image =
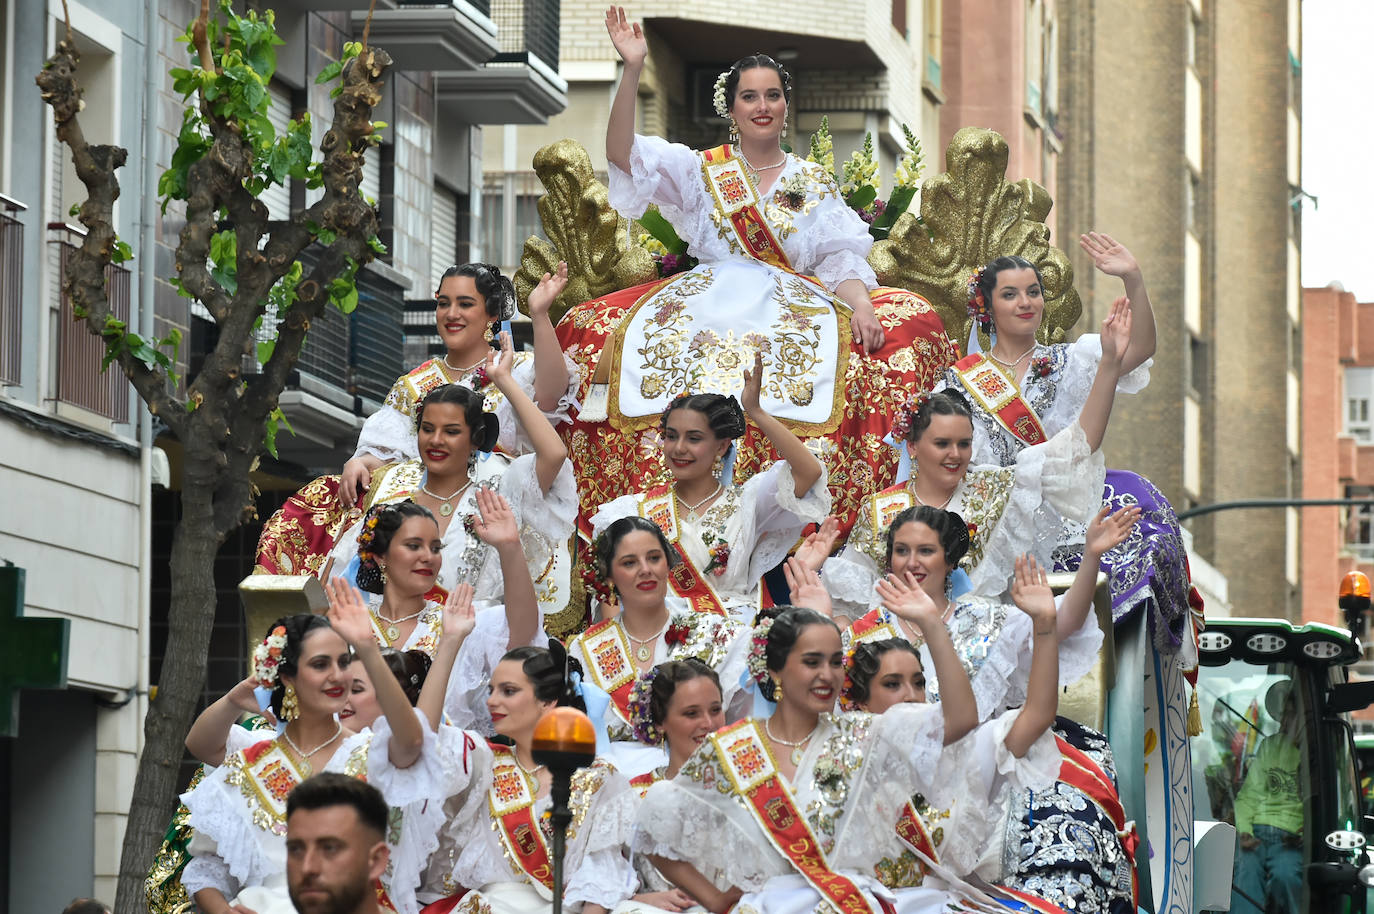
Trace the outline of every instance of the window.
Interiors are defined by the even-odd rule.
[[[1198,71],[1198,53],[1199,35],[1201,28],[1200,20],[1192,10],[1188,10],[1186,16],[1187,20],[1185,42],[1185,61],[1187,66],[1192,68],[1195,72]]]
[[[942,5],[940,0],[926,0],[923,7],[925,64],[924,81],[929,87],[937,91],[941,89],[942,69]]]
[[[1058,109],[1057,88],[1058,58],[1058,48],[1057,19],[1051,15],[1046,21],[1044,27],[1043,58],[1043,109],[1048,124],[1053,128],[1057,122]]]
[[[1026,105],[1029,112],[1037,117],[1041,115],[1042,109],[1044,26],[1044,17],[1042,0],[1027,0],[1025,24],[1025,59]]]
[[[1201,400],[1206,397],[1208,372],[1206,343],[1198,337],[1190,334],[1186,351],[1185,376],[1187,388]]]
[[[1185,181],[1185,204],[1184,215],[1186,223],[1186,228],[1200,238],[1203,234],[1202,189],[1200,176],[1193,170],[1189,168]]]
[[[908,37],[908,19],[907,4],[906,0],[892,0],[891,9],[891,19],[893,27],[904,39]]]
[[[1354,505],[1345,507],[1345,520],[1343,526],[1343,538],[1346,549],[1366,561],[1374,558],[1374,506]],[[1353,499],[1369,499],[1374,502],[1374,486],[1349,485],[1345,487],[1345,497]]]
[[[1345,403],[1344,434],[1351,436],[1361,443],[1368,443],[1372,440],[1370,418],[1370,402],[1374,397],[1374,368],[1347,367],[1344,374]]]
[[[499,266],[503,272],[513,273],[519,264],[526,240],[531,236],[544,237],[538,209],[538,201],[545,191],[534,172],[487,172],[484,178],[481,225],[482,259]]]

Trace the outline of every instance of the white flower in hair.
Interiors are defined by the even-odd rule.
[[[726,96],[726,85],[730,70],[720,72],[714,84],[713,99],[714,109],[719,117],[728,119],[730,114]]]

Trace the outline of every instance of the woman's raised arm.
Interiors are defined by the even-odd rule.
[[[631,171],[630,156],[634,133],[638,85],[647,54],[647,44],[640,24],[628,21],[623,7],[613,5],[606,12],[606,25],[613,44],[624,63],[624,71],[608,117],[606,148],[608,161],[627,174]]]

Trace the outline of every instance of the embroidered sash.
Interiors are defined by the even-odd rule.
[[[230,756],[225,762],[229,769],[226,779],[230,784],[238,787],[248,803],[254,826],[284,837],[286,831],[286,800],[288,795],[308,774],[298,766],[297,761],[275,740],[264,740]]]
[[[726,615],[722,600],[697,568],[681,544],[674,492],[671,483],[651,489],[645,493],[639,507],[641,516],[654,522],[663,532],[680,561],[669,571],[669,580],[674,592],[689,601],[694,611]]]
[[[798,810],[788,788],[784,784],[763,734],[754,719],[745,719],[710,736],[718,759],[734,790],[768,837],[769,841],[824,898],[840,911],[855,914],[876,914],[882,907],[875,907],[851,879],[829,868],[817,839]]]
[[[736,157],[732,146],[727,144],[703,152],[703,176],[716,208],[733,231],[738,242],[748,256],[775,267],[795,273],[781,245],[758,208],[759,200],[757,189],[742,160]]]
[[[918,854],[938,864],[938,856],[935,843],[927,829],[925,824],[912,802],[908,801],[903,807],[896,826],[897,835],[904,844]]]
[[[863,642],[885,640],[895,638],[910,640],[889,621],[880,610],[874,608],[852,623],[847,632],[847,646],[853,646]]]
[[[654,769],[629,779],[629,783],[638,793],[642,799],[652,785],[663,779],[661,769]]]
[[[508,747],[497,744],[490,744],[494,754],[492,784],[488,792],[489,808],[507,854],[535,884],[551,890],[553,885],[552,872],[548,848],[533,811],[535,799],[526,776],[516,763],[513,751]]]
[[[1007,895],[1020,902],[1037,914],[1066,914],[1063,908],[1041,898],[1000,884],[995,884],[994,888],[999,892]]]
[[[628,641],[621,626],[613,619],[607,619],[590,627],[577,637],[589,665],[588,674],[595,685],[611,697],[613,707],[621,719],[628,722],[630,717],[629,699],[638,671],[631,657]]]
[[[953,370],[967,391],[1004,429],[1027,445],[1041,444],[1049,438],[1034,411],[1021,395],[1015,384],[981,353],[973,353],[954,363]]]
[[[912,507],[916,502],[906,483],[900,483],[871,496],[866,502],[864,508],[868,513],[876,541],[883,538],[885,532],[897,515],[907,508]]]
[[[1059,773],[1059,780],[1080,790],[1092,800],[1112,821],[1132,869],[1132,885],[1133,901],[1138,901],[1138,886],[1135,869],[1137,848],[1140,840],[1134,821],[1128,821],[1116,787],[1103,769],[1088,755],[1061,737],[1056,735],[1056,742],[1063,759]]]

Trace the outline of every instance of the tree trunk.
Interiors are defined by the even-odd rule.
[[[204,466],[192,466],[193,448],[188,448],[182,490],[182,516],[174,532],[170,563],[171,591],[168,640],[155,698],[150,702],[145,722],[145,740],[139,761],[123,844],[115,910],[121,912],[145,911],[144,882],[175,805],[167,801],[179,791],[178,774],[185,753],[184,742],[205,683],[209,639],[215,614],[204,609],[215,605],[214,563],[223,538],[213,519],[212,485],[192,484],[192,478],[205,472]]]

